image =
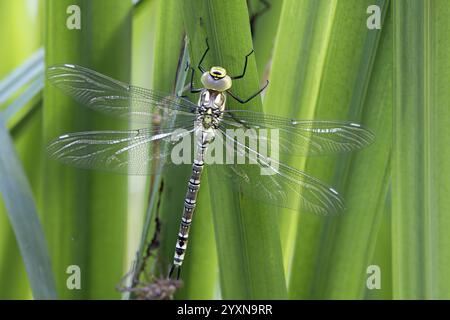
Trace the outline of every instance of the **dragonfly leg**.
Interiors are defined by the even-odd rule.
[[[195,69],[193,68],[191,68],[192,70],[190,82],[190,92],[193,93],[197,93],[201,92],[202,89],[200,88],[194,88],[194,77]]]
[[[186,90],[190,90],[191,93],[198,93],[202,91],[202,88],[194,88],[194,81],[195,69],[193,68],[187,63],[186,70],[190,68],[192,70],[189,84],[187,88],[185,87],[184,87],[182,92],[181,95],[177,95],[177,97],[186,98],[188,98],[188,96],[184,94],[188,91]]]
[[[248,57],[254,52],[253,48],[250,53],[248,53],[245,57],[245,61],[243,70],[241,75],[237,76],[231,76],[231,79],[234,80],[243,78],[245,75],[248,62]]]
[[[206,45],[207,47],[200,60],[198,65],[198,69],[203,73],[205,72],[205,70],[202,66],[202,64],[210,48],[208,42],[208,38],[206,38],[205,41],[206,41]]]
[[[236,95],[231,92],[232,91],[227,90],[227,93],[231,95],[230,96],[240,103],[243,104],[244,104],[248,102],[257,96],[268,86],[269,82],[268,80],[265,85],[255,93],[253,94],[248,98],[247,99],[243,99]]]

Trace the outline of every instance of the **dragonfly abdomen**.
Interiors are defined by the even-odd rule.
[[[193,214],[195,210],[198,192],[200,187],[201,176],[204,164],[204,157],[209,141],[205,137],[207,133],[206,132],[202,132],[197,142],[197,151],[192,168],[192,172],[188,184],[188,188],[185,199],[183,213],[178,234],[174,257],[173,265],[179,267],[183,264],[184,256],[187,246],[190,226],[192,221]]]

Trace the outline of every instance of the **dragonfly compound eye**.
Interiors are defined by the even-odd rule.
[[[223,79],[227,74],[226,70],[224,68],[220,67],[212,67],[209,72],[212,77],[218,80],[219,79]]]

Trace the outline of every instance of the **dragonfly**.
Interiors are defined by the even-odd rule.
[[[254,162],[257,167],[271,170],[271,174],[262,175],[251,169],[256,166],[233,163],[224,165],[226,176],[241,193],[273,205],[307,211],[323,215],[329,215],[344,210],[343,200],[337,191],[325,183],[280,161],[272,159],[258,150],[229,136],[229,130],[242,129],[253,130],[278,129],[277,145],[280,153],[299,155],[324,155],[356,150],[370,145],[374,139],[374,134],[357,122],[345,121],[298,120],[252,111],[248,108],[237,110],[226,108],[227,96],[244,105],[256,97],[267,87],[268,83],[248,98],[241,98],[231,90],[233,81],[244,78],[250,53],[245,56],[244,66],[241,74],[231,77],[223,67],[213,66],[207,70],[202,65],[209,48],[208,44],[197,66],[201,73],[202,88],[195,88],[194,82],[195,68],[191,67],[190,92],[199,94],[198,104],[178,95],[134,86],[114,79],[87,68],[71,64],[54,65],[48,68],[47,75],[50,82],[83,105],[104,114],[146,124],[145,128],[135,130],[115,131],[88,131],[63,134],[47,145],[50,156],[66,164],[87,169],[103,170],[126,174],[143,175],[155,173],[154,163],[166,166],[173,164],[171,153],[177,141],[188,136],[193,138],[196,148],[193,157],[192,170],[188,183],[173,261],[169,273],[169,279],[176,268],[179,277],[187,246],[190,227],[195,209],[208,147],[217,137],[226,137],[221,140],[227,152],[235,152]]]

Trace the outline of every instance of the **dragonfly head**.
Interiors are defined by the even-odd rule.
[[[231,88],[232,82],[231,78],[227,74],[226,69],[219,67],[215,66],[208,71],[204,72],[201,78],[201,82],[206,89],[211,90],[222,92],[227,90]]]

